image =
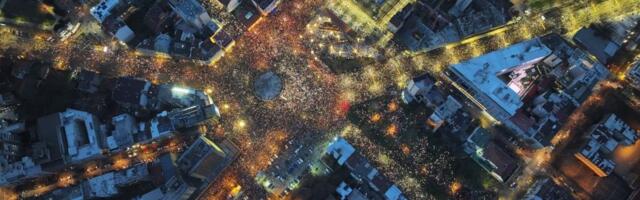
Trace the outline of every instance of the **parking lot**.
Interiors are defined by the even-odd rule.
[[[269,193],[282,197],[298,187],[302,177],[307,173],[318,174],[327,174],[331,171],[321,163],[320,159],[323,155],[328,139],[324,139],[326,135],[306,133],[309,135],[299,140],[290,140],[283,146],[284,150],[281,154],[273,155],[269,161],[270,165],[267,169],[256,176],[256,181],[262,185]]]

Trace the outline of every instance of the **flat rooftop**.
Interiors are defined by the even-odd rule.
[[[520,89],[516,87],[518,84],[507,83],[499,77],[504,74],[529,68],[536,63],[553,52],[544,45],[537,38],[523,42],[467,60],[452,66],[453,71],[464,80],[475,87],[475,90],[488,96],[494,101],[503,109],[512,115],[523,105],[521,97],[518,93]]]

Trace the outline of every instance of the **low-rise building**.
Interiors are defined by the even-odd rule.
[[[239,6],[242,1],[240,0],[218,0],[217,2],[222,6],[224,7],[227,12],[232,12]]]
[[[358,187],[367,187],[365,189],[374,193],[368,195],[374,195],[377,199],[394,200],[404,200],[406,199],[398,186],[388,180],[387,177],[380,173],[368,160],[358,153],[355,152],[355,148],[344,139],[342,138],[335,138],[331,144],[328,147],[326,152],[337,160],[338,165],[346,167],[350,173],[350,177],[354,179],[359,183]],[[351,189],[346,185],[341,185],[337,190],[342,195],[343,199],[353,194],[356,197],[360,197],[358,190]]]
[[[197,125],[201,124],[208,120],[212,119],[216,119],[220,117],[218,109],[215,105],[212,104],[207,106],[192,106],[185,108],[175,109],[171,111],[164,111],[158,114],[150,121],[149,125],[151,136],[151,138],[156,138],[170,136],[175,132],[181,129],[193,127]]]
[[[213,181],[236,157],[238,153],[237,149],[227,149],[231,146],[219,146],[210,139],[202,136],[192,144],[177,160],[177,164],[180,170],[192,177],[204,182],[209,183]]]
[[[626,80],[630,83],[630,85],[638,90],[640,90],[640,61],[637,61],[633,63],[625,76]]]
[[[121,114],[112,118],[112,124],[114,128],[109,136],[106,137],[107,145],[110,150],[122,149],[131,145],[134,144],[134,135],[137,135],[139,131],[138,129],[138,125],[134,117],[128,114]]]
[[[632,15],[617,21],[606,21],[594,24],[588,27],[584,27],[576,33],[573,39],[576,43],[585,48],[589,52],[595,56],[598,60],[604,64],[610,64],[613,58],[619,55],[622,50],[631,51],[636,50],[640,41],[640,26],[638,23],[640,20],[640,15]]]
[[[91,94],[93,94],[97,92],[101,83],[102,83],[103,78],[96,72],[82,69],[79,73],[78,72],[77,79],[78,83],[76,88],[80,91],[85,92]]]
[[[579,45],[586,49],[590,53],[596,57],[601,63],[605,64],[609,64],[610,60],[618,53],[621,48],[621,46],[598,33],[598,30],[591,28],[585,28],[587,27],[581,29],[574,35],[573,40]]]
[[[201,4],[195,0],[168,0],[169,5],[173,10],[180,18],[180,19],[189,24],[193,28],[197,30],[201,30],[207,28],[213,33],[217,32],[220,27],[209,15]],[[180,24],[180,22],[177,23]]]
[[[117,0],[103,0],[102,2],[91,8],[91,13],[100,23],[105,31],[129,46],[137,49],[137,53],[157,57],[169,57],[189,59],[203,63],[210,64],[216,61],[234,44],[235,36],[230,36],[221,23],[211,17],[202,4],[196,0],[177,0],[159,1],[149,4]],[[239,5],[241,1],[220,1],[228,10],[232,10]],[[131,22],[133,16],[142,16],[142,24]]]
[[[478,126],[469,137],[464,145],[464,151],[485,170],[500,182],[506,182],[512,178],[515,173],[519,168],[519,165],[516,159],[508,153],[500,146],[494,142],[492,137],[488,131]]]
[[[279,4],[280,0],[250,0],[263,15],[267,15],[274,11],[278,4]]]
[[[552,179],[548,178],[544,178],[539,180],[535,182],[531,188],[530,187],[523,199],[524,200],[575,200],[568,189],[555,183]]]
[[[23,152],[23,148],[22,147],[23,143],[21,135],[25,133],[27,130],[25,123],[20,121],[11,123],[2,120],[7,120],[6,116],[2,117],[3,109],[0,108],[0,170],[3,167],[5,162],[13,161],[19,158]]]
[[[38,119],[37,130],[38,139],[44,144],[48,151],[45,159],[41,160],[42,163],[56,163],[60,161],[65,164],[81,163],[81,162],[103,156],[103,150],[107,148],[105,136],[101,129],[99,121],[95,116],[89,113],[68,108],[65,112],[55,113]]]
[[[153,106],[155,110],[161,109],[163,107],[188,107],[198,105],[204,106],[213,105],[214,103],[210,96],[205,93],[204,91],[186,87],[181,87],[176,85],[170,84],[164,84],[159,86],[158,85],[157,94],[154,98],[154,105]]]
[[[124,108],[132,110],[142,109],[147,107],[149,102],[149,92],[152,85],[151,82],[146,80],[128,77],[117,78],[115,87],[112,92],[112,99]]]
[[[414,102],[416,102],[424,104],[428,107],[435,107],[441,104],[445,101],[445,97],[437,88],[435,79],[428,74],[424,74],[409,80],[406,90],[403,90],[401,98],[402,98],[403,102],[408,104]]]
[[[28,157],[23,157],[20,161],[12,163],[5,167],[0,170],[0,186],[9,186],[15,184],[46,174],[42,169],[40,165],[34,163],[32,159]]]
[[[103,0],[100,2],[95,6],[90,9],[90,14],[101,23],[105,21],[112,13],[110,12],[120,6],[123,6],[124,2],[122,2],[119,0]]]
[[[455,116],[462,107],[461,103],[452,96],[447,96],[445,102],[437,106],[434,111],[430,116],[427,122],[431,127],[433,131],[437,131],[443,124],[448,122],[451,123],[457,123],[451,120],[455,118]]]
[[[588,140],[577,153],[574,154],[576,158],[594,172],[597,176],[604,177],[610,175],[614,170],[617,164],[611,159],[612,154],[618,146],[626,146],[635,144],[639,137],[638,132],[631,128],[623,121],[614,114],[609,114],[591,129]]]
[[[582,103],[590,94],[597,82],[610,76],[608,70],[601,64],[589,58],[588,54],[569,45],[566,41],[554,34],[526,41],[455,64],[446,73],[450,83],[480,109],[487,112],[495,122],[503,124],[522,140],[534,147],[540,147],[550,145],[550,140],[572,111]]]
[[[106,198],[112,197],[118,194],[118,189],[116,186],[116,180],[114,171],[104,174],[91,178],[86,181],[82,182],[83,194],[83,199]]]
[[[401,44],[413,51],[436,49],[449,43],[459,41],[465,38],[488,31],[505,24],[511,19],[510,13],[508,11],[512,5],[509,1],[499,0],[495,1],[477,0],[459,0],[443,2],[423,0],[419,0],[414,3],[407,6],[412,8],[412,12],[408,15],[404,13],[406,8],[397,14],[389,23],[390,30],[398,29],[395,36]],[[398,20],[394,20],[397,16]]]
[[[344,164],[351,155],[355,152],[355,148],[348,143],[344,138],[336,138],[336,140],[328,146],[327,151],[327,153],[331,155],[334,159],[336,159],[338,164],[340,165],[344,165]]]
[[[138,199],[172,200],[181,199],[179,200],[193,199],[197,199],[205,190],[223,171],[228,166],[236,159],[239,154],[239,149],[229,141],[225,140],[218,144],[214,143],[211,139],[201,135],[193,144],[174,161],[171,155],[163,155],[154,165],[161,169],[160,177],[153,177],[152,182],[162,185],[156,189],[144,194]]]

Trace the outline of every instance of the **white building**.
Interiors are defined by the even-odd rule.
[[[336,138],[335,137],[334,142],[331,143],[327,149],[327,153],[331,155],[335,159],[336,159],[338,164],[340,165],[344,165],[344,164],[351,155],[355,152],[355,148],[351,145],[343,138]]]
[[[90,14],[101,23],[109,16],[111,15],[110,11],[119,5],[120,5],[120,0],[103,0],[95,6],[90,9]]]
[[[525,71],[541,60],[545,57],[551,54],[552,51],[541,43],[538,39],[535,39],[523,42],[461,62],[452,66],[451,71],[455,76],[455,83],[459,84],[462,89],[467,92],[472,100],[499,121],[508,121],[507,119],[514,115],[519,108],[523,105],[521,98],[528,88],[523,88],[520,80],[526,75]],[[508,82],[502,76],[509,73]]]
[[[589,58],[588,54],[571,46],[563,39],[552,34],[541,38],[537,38],[512,45],[453,65],[447,75],[453,86],[459,90],[473,103],[488,114],[494,122],[501,123],[511,130],[521,139],[534,147],[541,147],[549,144],[549,140],[568,116],[565,112],[572,112],[571,107],[578,107],[589,95],[597,82],[610,76],[608,70],[601,64]]]

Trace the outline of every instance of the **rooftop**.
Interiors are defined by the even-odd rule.
[[[111,136],[107,137],[107,142],[110,149],[113,149],[126,146],[133,144],[133,134],[137,133],[137,125],[134,117],[128,114],[122,114],[116,116],[112,118],[112,124],[114,125],[114,129]]]
[[[92,114],[82,111],[71,109],[67,109],[65,112],[55,113],[38,119],[38,127],[37,131],[40,141],[45,142],[50,154],[50,161],[54,161],[61,158],[66,162],[78,162],[102,154],[102,148],[106,147],[105,140],[99,126],[99,121]]]
[[[15,182],[23,178],[35,177],[42,172],[40,165],[36,165],[29,157],[24,157],[18,162],[12,163],[5,167],[0,171],[0,186],[5,186]]]
[[[557,200],[572,200],[574,199],[569,190],[557,184],[550,178],[546,178],[536,182],[529,190],[524,198],[526,200],[543,200],[547,199],[552,200],[550,199]]]
[[[220,147],[208,138],[201,136],[178,158],[177,163],[179,167],[193,177],[203,180],[210,181],[222,171],[227,166],[225,161],[229,155]]]
[[[334,142],[330,144],[327,149],[327,153],[337,160],[339,165],[346,166],[349,170],[352,178],[356,179],[362,186],[366,186],[375,192],[379,195],[391,200],[402,199],[406,199],[399,187],[392,182],[388,180],[388,178],[379,172],[377,168],[370,163],[365,157],[360,154],[355,152],[355,148],[347,142],[344,138],[339,137],[334,139]],[[344,196],[351,194],[356,191],[346,186],[346,184],[341,186],[337,189]]]
[[[92,16],[102,23],[105,19],[111,15],[110,11],[120,3],[120,0],[103,0],[95,6],[90,9],[90,12]]]
[[[67,153],[70,157],[71,161],[80,161],[101,154],[104,143],[103,138],[99,137],[101,136],[97,119],[91,114],[86,112],[70,109],[68,109],[64,112],[59,114],[61,118],[63,134],[66,141],[62,141],[62,145]]]
[[[621,47],[608,39],[604,37],[595,30],[591,28],[582,28],[574,35],[573,40],[578,44],[582,46],[589,52],[595,56],[598,60],[604,64],[608,63],[610,58],[614,56]]]
[[[640,88],[640,61],[636,61],[629,70],[626,75],[627,79],[631,84],[633,86],[637,88]]]
[[[477,127],[469,137],[465,146],[465,151],[471,155],[476,162],[500,181],[503,182],[509,179],[512,175],[517,170],[518,166],[516,159],[505,151],[502,147],[497,145],[493,140],[489,132],[482,128]]]
[[[113,91],[112,96],[115,101],[122,104],[129,106],[146,106],[147,101],[148,101],[146,92],[147,93],[152,85],[149,81],[145,80],[128,77],[125,77],[116,79],[116,85]]]
[[[116,187],[115,176],[115,172],[110,172],[90,179],[82,183],[84,191],[84,198],[90,199],[93,198],[106,198],[111,197],[118,194],[118,190]]]
[[[610,157],[619,145],[623,145],[627,146],[635,143],[638,139],[638,132],[634,130],[630,127],[614,114],[609,114],[598,124],[592,129],[590,137],[586,144],[575,154],[576,158],[587,166],[599,176],[603,177],[611,174],[616,166],[616,164]]]
[[[355,148],[348,143],[345,139],[341,138],[336,138],[333,143],[330,144],[327,149],[327,153],[331,154],[337,161],[339,165],[343,165],[351,155],[355,152]]]
[[[506,82],[499,77],[504,74],[521,70],[526,70],[546,56],[551,54],[551,50],[546,47],[537,38],[531,40],[515,44],[505,48],[479,56],[452,66],[453,71],[459,76],[475,87],[474,89],[488,96],[509,114],[514,115],[523,104],[521,97],[517,92],[521,90],[513,81]],[[519,78],[517,77],[511,76],[510,78]]]

